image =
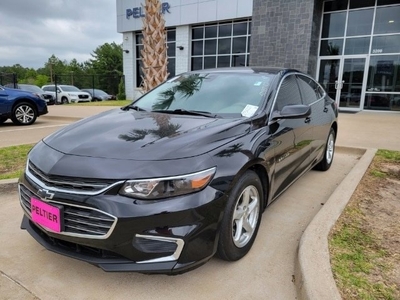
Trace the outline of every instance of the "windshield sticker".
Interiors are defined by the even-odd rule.
[[[259,106],[256,106],[248,104],[249,105],[245,105],[247,106],[242,110],[241,115],[245,117],[249,117],[253,116],[256,111],[257,111],[258,107]]]
[[[261,86],[262,82],[260,81],[255,83],[254,82],[254,86]]]

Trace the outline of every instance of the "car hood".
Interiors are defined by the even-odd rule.
[[[45,143],[52,148],[65,154],[91,157],[117,159],[146,160],[161,160],[194,157],[208,152],[225,144],[250,130],[250,121],[241,118],[233,119],[210,118],[199,116],[175,115],[161,113],[141,112],[131,110],[127,111],[116,109],[85,119],[66,127],[52,135],[44,139]]]

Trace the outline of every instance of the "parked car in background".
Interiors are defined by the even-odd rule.
[[[51,93],[43,91],[41,88],[35,85],[27,84],[17,84],[17,88],[26,91],[31,92],[37,95],[46,101],[47,105],[54,105],[55,103],[55,95],[54,97]]]
[[[115,96],[107,94],[107,93],[102,90],[98,89],[84,88],[86,89],[81,89],[81,90],[90,94],[92,98],[92,101],[100,101],[111,100],[115,100]]]
[[[76,87],[71,85],[46,85],[42,86],[43,91],[50,93],[55,97],[57,98],[56,102],[64,104],[75,102],[73,103],[84,102],[89,102],[93,99],[92,98],[90,94],[82,91]]]
[[[229,261],[239,260],[249,252],[256,237],[264,209],[280,196],[295,181],[312,168],[327,171],[333,162],[338,125],[336,104],[316,81],[309,76],[295,70],[276,68],[231,68],[195,71],[179,75],[158,86],[128,106],[115,109],[70,125],[42,140],[29,153],[26,170],[19,180],[20,202],[24,215],[21,228],[26,230],[45,248],[58,253],[95,264],[107,271],[135,271],[153,273],[181,273],[199,266],[218,253],[219,258]]]
[[[48,113],[46,101],[36,94],[29,92],[0,86],[0,124],[4,123],[7,119],[11,118],[12,122],[17,125],[29,125],[35,122],[37,117]]]

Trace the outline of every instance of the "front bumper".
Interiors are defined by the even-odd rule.
[[[66,208],[73,207],[78,207],[100,211],[115,217],[115,221],[106,234],[98,236],[91,236],[66,232],[57,233],[36,224],[30,219],[29,205],[20,197],[21,205],[25,214],[21,225],[21,229],[26,229],[38,242],[48,250],[94,264],[106,271],[135,271],[145,273],[182,273],[197,267],[209,260],[215,254],[218,237],[218,225],[222,217],[223,209],[227,200],[224,194],[210,187],[197,193],[160,201],[140,201],[121,196],[116,193],[120,188],[117,186],[99,195],[90,196],[84,195],[74,195],[58,192],[54,192],[54,198],[49,201],[40,197],[37,192],[41,187],[23,175],[20,180],[20,195],[22,189],[30,195],[24,198],[34,197],[43,200],[49,203],[53,202]]]

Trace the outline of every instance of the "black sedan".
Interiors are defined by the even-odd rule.
[[[49,250],[94,264],[107,271],[137,271],[147,273],[182,273],[203,264],[216,254],[224,260],[235,261],[247,255],[256,237],[264,209],[290,186],[293,182],[310,169],[328,170],[333,162],[335,139],[338,129],[336,104],[311,77],[294,70],[271,68],[234,68],[197,71],[179,75],[167,81],[128,106],[88,118],[64,128],[39,142],[29,154],[26,170],[19,182],[20,201],[24,214],[22,225],[39,243]]]

